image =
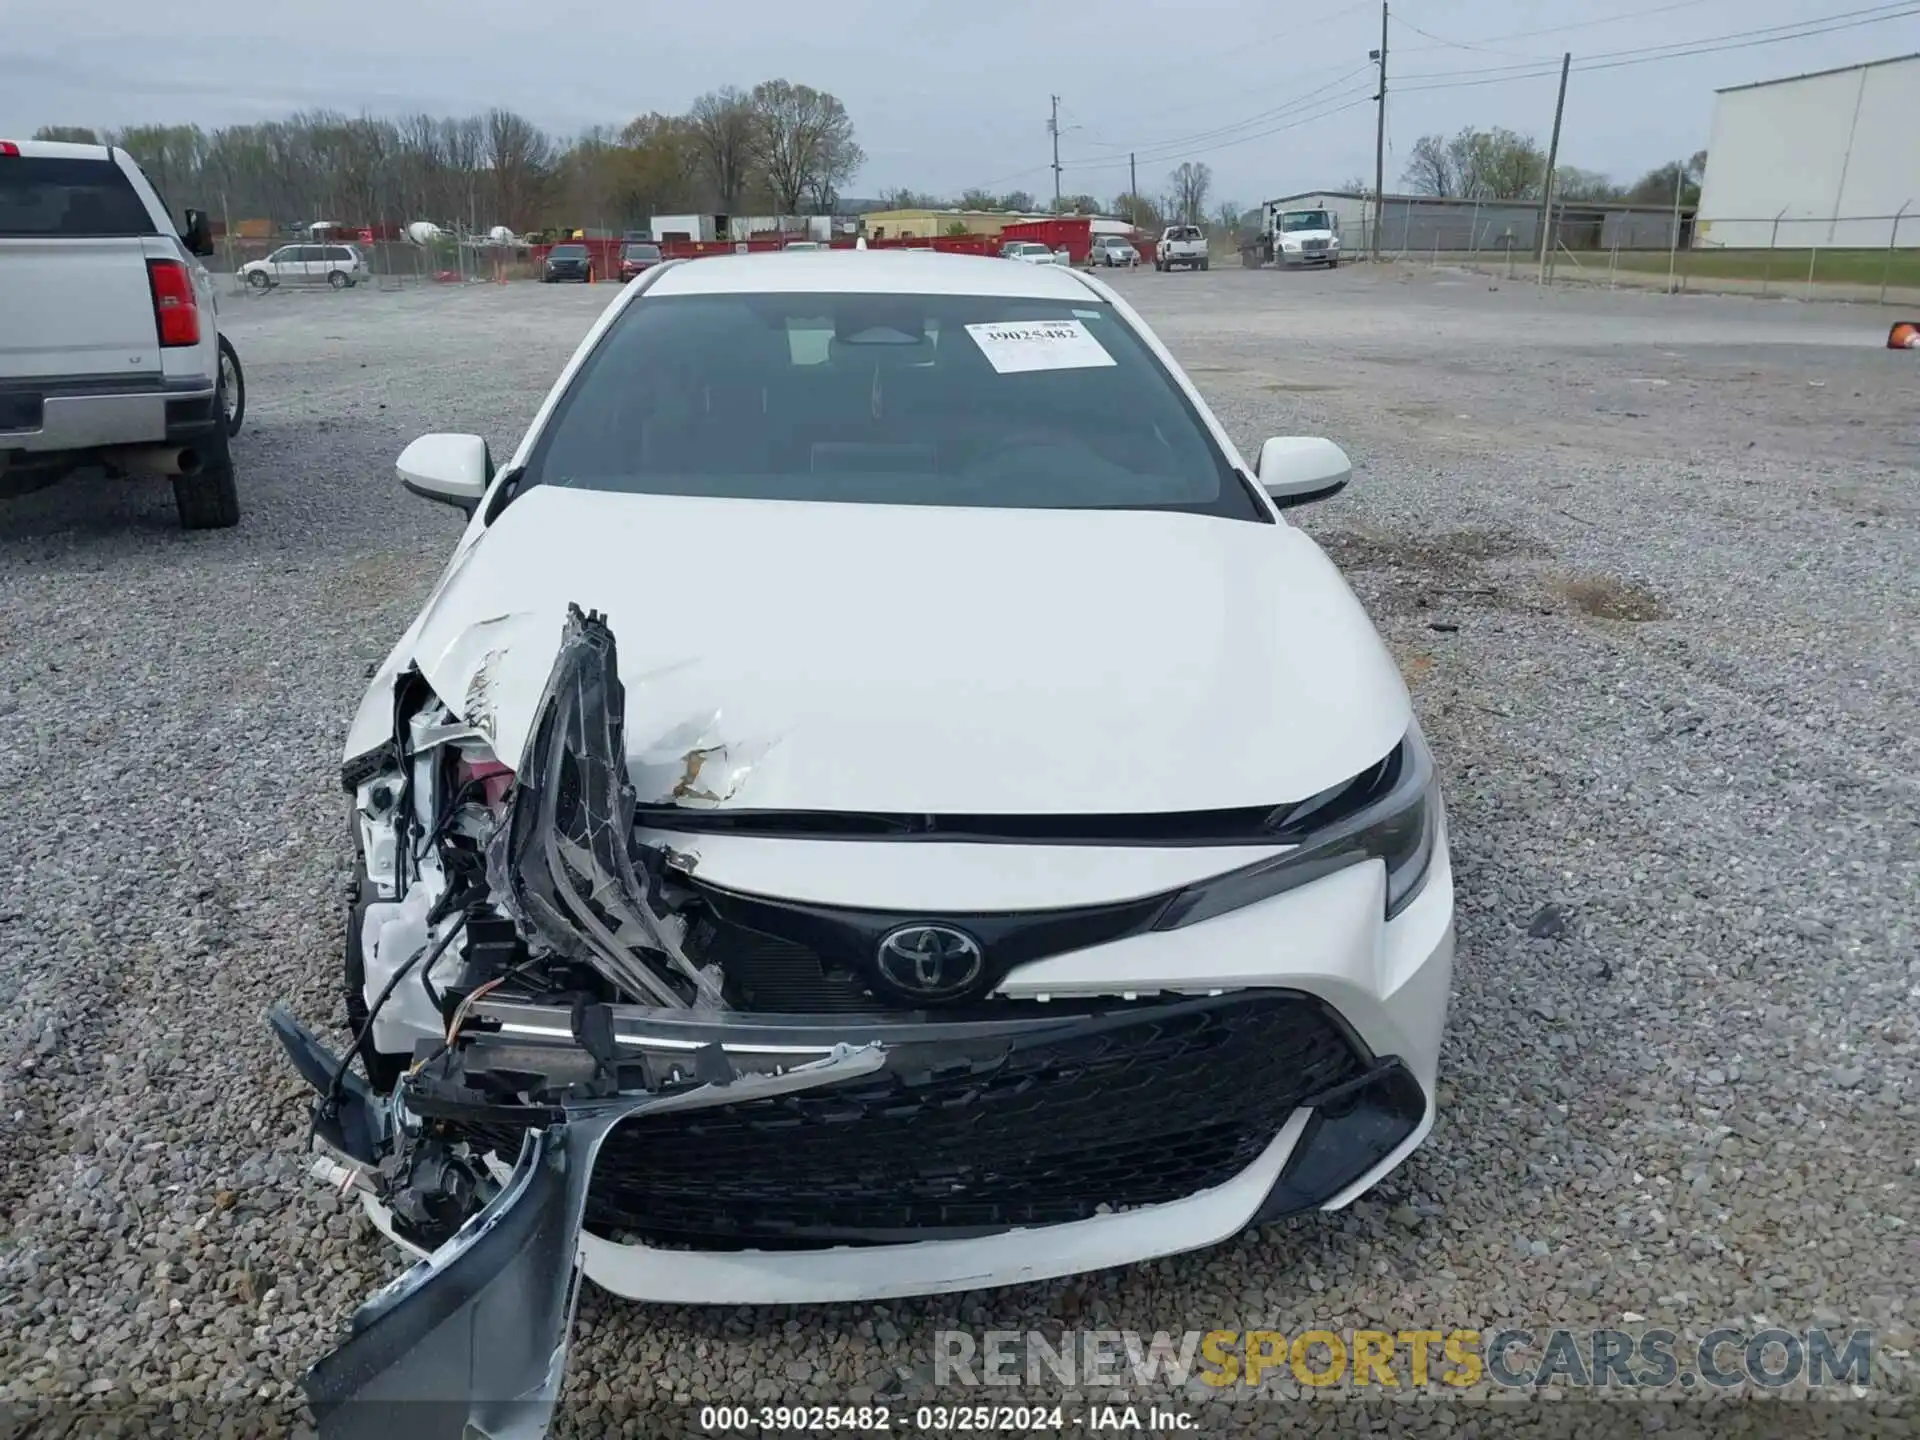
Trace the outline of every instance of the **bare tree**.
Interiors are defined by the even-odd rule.
[[[542,193],[553,154],[552,142],[544,132],[516,112],[495,108],[484,117],[484,161],[492,183],[493,223],[503,223],[517,230],[531,227],[544,197]]]
[[[1168,178],[1169,192],[1172,212],[1184,223],[1199,224],[1204,220],[1212,179],[1210,167],[1204,162],[1187,161],[1175,168]]]
[[[1244,208],[1238,201],[1222,201],[1217,203],[1213,213],[1213,223],[1224,236],[1236,236],[1241,227],[1244,212]]]
[[[90,127],[78,126],[46,125],[34,131],[32,138],[37,141],[92,144],[100,143],[97,133]]]
[[[1451,197],[1459,194],[1459,176],[1447,140],[1441,135],[1436,133],[1420,136],[1412,147],[1402,179],[1415,194],[1438,197]]]
[[[750,98],[734,87],[725,87],[697,97],[688,114],[691,132],[701,168],[722,210],[731,212],[747,187],[752,156],[755,123]]]

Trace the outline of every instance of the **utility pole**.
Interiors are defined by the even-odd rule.
[[[1381,257],[1381,233],[1384,227],[1384,156],[1387,80],[1388,34],[1388,4],[1383,0],[1380,48],[1369,56],[1378,62],[1379,77],[1377,104],[1376,163],[1373,234],[1371,239],[1370,258],[1377,263]]]
[[[1051,95],[1051,114],[1048,127],[1052,140],[1052,169],[1054,177],[1054,211],[1058,214],[1061,197],[1061,166],[1059,158],[1059,132],[1058,109],[1060,97]]]
[[[1563,54],[1563,63],[1544,179],[1540,221],[1540,247],[1538,283],[1544,285],[1550,260],[1552,243],[1551,224],[1554,183],[1558,149],[1571,56],[1569,51]]]
[[[1139,197],[1137,185],[1137,171],[1134,152],[1129,152],[1129,223],[1137,227],[1139,216]]]

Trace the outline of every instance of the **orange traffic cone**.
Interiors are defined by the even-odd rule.
[[[1888,341],[1888,348],[1920,350],[1920,322],[1897,322],[1892,326]]]

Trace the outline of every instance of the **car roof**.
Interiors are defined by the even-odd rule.
[[[1009,264],[997,258],[910,250],[831,250],[790,256],[785,252],[706,257],[666,267],[647,295],[807,292],[891,294],[934,294],[1097,301],[1101,298],[1070,269]]]

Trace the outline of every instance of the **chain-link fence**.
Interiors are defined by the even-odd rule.
[[[1377,223],[1383,259],[1453,264],[1576,283],[1911,303],[1920,297],[1920,202],[1885,215],[1699,217],[1692,206],[1670,208],[1555,202],[1544,257],[1541,246],[1543,212],[1537,202],[1470,202],[1388,198],[1377,222],[1370,202],[1361,214],[1341,216],[1342,253],[1352,260],[1371,257]]]

